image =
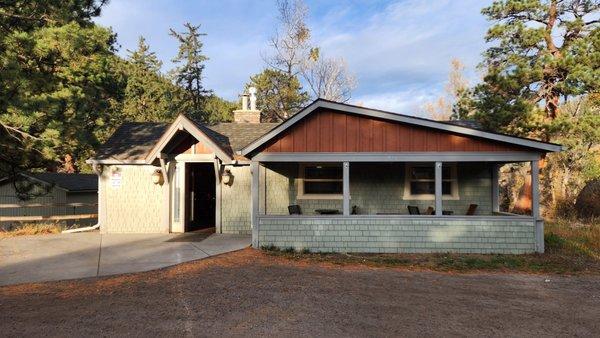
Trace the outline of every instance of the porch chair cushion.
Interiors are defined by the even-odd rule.
[[[466,215],[474,215],[478,206],[477,204],[470,204],[468,209],[466,213]]]
[[[407,206],[408,210],[410,215],[420,215],[420,212],[418,206],[409,206],[411,205]]]
[[[301,214],[301,210],[299,205],[289,205],[288,208],[289,214],[292,215],[299,215]]]

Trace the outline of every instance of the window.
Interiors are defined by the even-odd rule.
[[[341,164],[312,164],[308,165],[300,165],[300,178],[298,188],[298,198],[311,199],[339,199],[343,198],[343,173]]]
[[[435,169],[433,164],[416,164],[414,165],[406,165],[405,177],[404,200],[435,200]],[[456,170],[456,164],[444,164],[442,167],[442,197],[446,200],[458,199],[458,188]]]

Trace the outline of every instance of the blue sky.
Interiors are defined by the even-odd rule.
[[[409,114],[419,114],[419,109],[426,102],[431,101],[443,93],[451,59],[457,57],[467,65],[467,77],[474,83],[481,77],[475,69],[485,48],[484,36],[489,24],[480,13],[481,8],[487,5],[490,1],[474,0],[414,0],[394,1],[372,0],[324,1],[306,0],[310,10],[309,21],[314,43],[320,46],[325,56],[344,57],[358,81],[351,102],[369,107]],[[143,35],[167,68],[171,67],[170,61],[177,51],[177,43],[168,34],[170,26],[181,31],[183,23],[201,24],[205,34],[205,53],[210,57],[205,70],[205,85],[225,98],[235,99],[250,76],[260,71],[265,66],[262,56],[269,52],[268,41],[275,31],[277,14],[274,0],[220,0],[172,1],[112,0],[96,21],[103,26],[110,26],[118,35],[121,55],[136,47],[138,36]]]

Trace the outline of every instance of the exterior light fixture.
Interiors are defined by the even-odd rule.
[[[224,184],[231,185],[233,182],[233,176],[230,170],[228,169],[227,169],[223,172],[222,177],[222,181]]]
[[[162,173],[160,169],[156,169],[152,174],[151,176],[152,178],[152,182],[155,184],[162,184],[163,182],[163,177]]]

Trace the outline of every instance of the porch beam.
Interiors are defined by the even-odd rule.
[[[443,208],[442,203],[442,162],[438,161],[439,162],[435,162],[435,216],[439,216],[443,215],[442,208]]]
[[[350,184],[349,180],[350,178],[349,173],[350,169],[349,166],[349,162],[345,161],[347,162],[343,162],[343,215],[346,216],[350,215]]]
[[[259,162],[255,161],[252,161],[250,166],[251,172],[251,217],[252,239],[252,246],[255,248],[259,248],[259,242],[258,238],[259,232],[258,218],[259,210],[259,180],[260,176],[259,167]]]
[[[495,212],[500,212],[499,203],[499,173],[500,165],[496,164],[493,164],[491,168],[492,200],[492,211]]]
[[[540,202],[539,193],[539,160],[530,161],[531,171],[531,210],[535,228],[536,248],[537,252],[542,253],[544,252],[544,226],[543,221],[540,217],[539,200]]]
[[[313,153],[309,152],[303,153],[291,153],[260,153],[253,157],[252,160],[263,162],[435,162],[437,161],[446,162],[527,162],[540,159],[540,153],[536,152],[428,152],[395,152],[349,153],[329,152]]]

